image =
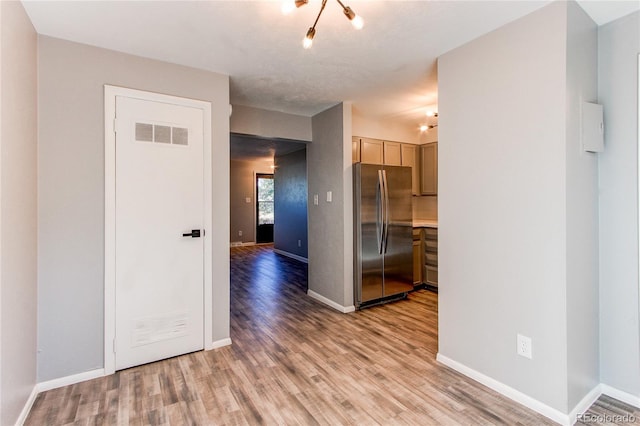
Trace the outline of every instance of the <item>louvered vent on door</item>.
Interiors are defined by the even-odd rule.
[[[145,123],[136,123],[135,128],[135,140],[142,142],[152,142],[164,144],[170,144],[184,146],[188,146],[188,128],[178,127],[174,127],[163,125],[156,125]]]

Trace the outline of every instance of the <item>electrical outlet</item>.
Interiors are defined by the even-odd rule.
[[[517,334],[517,351],[518,355],[525,357],[532,360],[532,340],[530,337],[524,336],[520,334]]]
[[[241,230],[239,230],[238,233],[239,236],[242,236],[243,235],[243,231]]]
[[[319,198],[318,194],[314,194],[313,198],[314,204],[314,205],[318,205],[319,203]]]
[[[301,240],[298,240],[298,247],[301,247]]]
[[[332,191],[327,191],[326,196],[326,201],[328,202],[332,202]]]

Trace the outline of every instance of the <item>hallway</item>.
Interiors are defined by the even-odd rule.
[[[306,296],[306,265],[274,253],[271,245],[231,248],[231,336],[233,345],[207,352],[198,352],[117,372],[113,375],[39,394],[26,425],[101,424],[165,425],[282,424],[364,425],[501,424],[545,425],[552,422],[436,362],[437,340],[437,294],[423,290],[412,293],[407,300],[348,314],[339,313]],[[614,400],[602,397],[598,404],[609,412],[620,410],[620,406],[609,406]]]

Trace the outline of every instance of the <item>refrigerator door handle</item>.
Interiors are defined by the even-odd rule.
[[[384,197],[383,190],[383,182],[382,171],[378,169],[378,180],[376,190],[376,229],[377,245],[378,253],[381,254],[383,253],[384,230],[384,221],[383,198]]]
[[[385,204],[384,209],[385,213],[383,218],[384,222],[383,231],[384,236],[384,240],[383,244],[384,244],[383,252],[386,253],[387,251],[389,233],[390,213],[388,184],[386,173],[386,170],[383,170],[382,173],[383,177],[384,199]]]

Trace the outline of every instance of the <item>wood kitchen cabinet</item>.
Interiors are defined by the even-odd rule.
[[[383,161],[385,165],[400,166],[402,165],[401,152],[401,143],[397,142],[384,141],[383,146],[384,156]]]
[[[424,228],[424,266],[423,279],[426,284],[434,287],[438,287],[438,228]]]
[[[412,168],[412,195],[423,195],[420,190],[421,186],[421,163],[420,158],[421,146],[412,144],[390,141],[386,141],[356,136],[352,136],[352,163],[360,162],[368,164],[394,165],[401,166],[408,166]]]
[[[360,162],[368,164],[383,164],[384,160],[384,145],[383,141],[374,139],[366,138],[360,138]]]
[[[423,283],[423,264],[422,255],[423,251],[422,246],[422,230],[418,228],[413,228],[413,277],[414,287]]]
[[[438,183],[438,169],[437,160],[438,156],[437,152],[438,148],[437,142],[421,145],[420,149],[421,157],[421,195],[437,195]]]
[[[356,163],[361,161],[360,148],[360,138],[358,137],[352,137],[352,163]]]
[[[416,152],[419,146],[411,144],[401,144],[401,166],[408,166],[412,167],[412,195],[420,195],[420,171],[418,159]]]

